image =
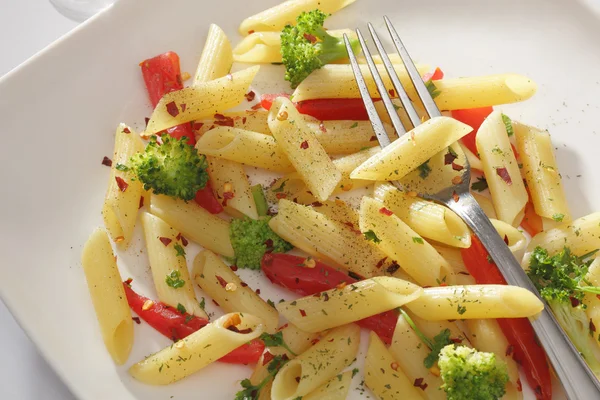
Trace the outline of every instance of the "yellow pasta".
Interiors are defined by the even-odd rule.
[[[489,198],[479,194],[473,192],[471,193],[488,218],[493,219],[498,219],[497,216],[494,206],[492,202]]]
[[[461,142],[459,142],[459,144],[465,155],[467,159],[472,170],[476,170],[480,171],[484,170],[480,159],[474,154]]]
[[[306,118],[308,127],[315,133],[316,138],[328,154],[350,154],[378,146],[372,126],[369,121],[354,121],[350,120],[330,121],[311,121]],[[390,137],[394,131],[391,125],[384,123],[384,127]]]
[[[350,389],[352,374],[351,370],[337,375],[307,395],[302,397],[303,400],[346,400]]]
[[[239,218],[247,216],[253,219],[257,219],[258,215],[255,202],[250,187],[248,179],[242,165],[236,162],[224,159],[213,157],[206,157],[209,165],[208,171],[212,186],[218,200],[219,199],[224,199],[224,193],[228,193],[233,194],[233,198],[223,202],[225,211],[230,215]]]
[[[473,285],[477,283],[467,270],[462,258],[461,251],[457,248],[438,245],[432,245],[436,250],[451,266],[451,271],[450,275],[452,276],[451,282],[457,285]]]
[[[242,280],[215,254],[206,250],[201,252],[195,257],[193,267],[192,276],[194,280],[208,296],[215,300],[224,311],[229,312],[237,311],[252,314],[261,319],[265,327],[265,332],[274,333],[278,326],[279,320],[279,316],[276,310],[268,304],[248,286],[243,284]]]
[[[301,329],[308,332],[318,332],[360,320],[399,307],[416,299],[420,296],[422,289],[416,285],[394,277],[376,277],[357,282],[340,288],[335,288],[321,293],[318,297],[313,295],[290,301],[281,302],[276,305],[278,311],[289,321]]]
[[[230,72],[233,62],[233,55],[230,42],[226,35],[220,27],[215,24],[210,24],[206,42],[202,52],[198,66],[195,75],[194,86],[198,85],[204,82],[210,81],[224,76]]]
[[[600,300],[596,294],[586,293],[584,300],[584,303],[587,307],[585,311],[591,323],[596,329],[595,335],[597,339],[600,332],[596,331],[600,328]],[[600,258],[596,258],[591,264],[585,278],[590,286],[600,286]]]
[[[218,126],[225,126],[222,124],[236,128],[270,135],[270,131],[267,123],[268,112],[264,110],[245,110],[243,111],[227,111],[217,114],[210,119],[206,119],[201,122],[202,126],[197,126],[197,132],[202,135],[208,131],[213,129]]]
[[[133,323],[122,282],[108,236],[104,229],[98,228],[90,236],[83,249],[81,262],[102,335],[105,346],[115,363],[121,365],[126,362],[133,346]]]
[[[499,220],[492,219],[490,220],[500,236],[504,239],[512,253],[514,254],[517,259],[521,259],[525,252],[527,245],[527,241],[524,235],[517,229],[511,225]]]
[[[341,172],[337,170],[335,166],[323,147],[319,142],[314,134],[306,124],[294,105],[288,98],[280,97],[273,102],[268,121],[269,126],[274,138],[289,160],[314,196],[321,201],[327,200],[339,183],[342,177]]]

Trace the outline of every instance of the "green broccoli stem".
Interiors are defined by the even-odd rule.
[[[316,36],[323,41],[314,45],[320,48],[318,59],[325,65],[338,60],[343,59],[348,57],[347,49],[343,38],[338,38],[325,33],[321,36]],[[351,46],[355,55],[360,51],[360,42],[356,39],[350,39]]]

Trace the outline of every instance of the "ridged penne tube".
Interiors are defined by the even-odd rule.
[[[569,247],[573,255],[581,256],[595,250],[600,248],[600,212],[596,212],[577,219],[569,223],[562,223],[557,227],[547,231],[542,232],[532,238],[528,245],[526,253],[523,260],[523,265],[528,266],[531,253],[538,245],[548,251],[549,255],[552,255],[562,251],[565,246]]]
[[[212,299],[216,301],[225,312],[232,312],[236,311],[244,313],[250,313],[262,320],[265,327],[265,332],[274,333],[278,326],[279,320],[279,316],[276,310],[268,304],[248,286],[243,284],[242,280],[215,254],[206,250],[201,252],[195,257],[193,265],[192,276],[195,283]]]
[[[280,97],[273,102],[268,119],[269,127],[275,140],[303,180],[308,188],[318,200],[325,201],[330,196],[341,180],[342,176],[315,135],[305,122],[292,102],[288,98]]]
[[[584,300],[584,304],[588,307],[584,310],[591,322],[590,327],[593,325],[597,332],[591,332],[591,334],[597,338],[600,333],[597,329],[600,329],[600,300],[596,294],[586,293]],[[596,258],[591,264],[585,277],[590,286],[600,286],[600,258]]]
[[[81,259],[82,267],[84,271],[90,294],[105,346],[115,363],[121,365],[126,362],[133,346],[134,334],[132,316],[126,298],[121,278],[107,233],[104,229],[98,228],[90,236],[84,246]]]
[[[233,62],[233,55],[230,42],[226,35],[220,27],[215,24],[211,24],[209,28],[207,37],[194,78],[194,86],[198,85],[201,83],[210,81],[224,76],[230,72]]]
[[[491,75],[472,77],[445,79],[435,81],[436,88],[440,93],[435,99],[436,104],[440,110],[452,110],[484,107],[518,102],[526,100],[533,96],[537,90],[537,85],[530,78],[516,74],[499,74],[495,75]]]
[[[449,265],[435,249],[397,216],[390,213],[380,201],[367,197],[363,197],[360,207],[360,228],[363,233],[372,232],[376,237],[375,243],[386,255],[399,264],[404,271],[419,284],[423,286],[434,286],[438,284],[450,269]]]
[[[143,195],[143,186],[140,181],[132,178],[131,174],[116,169],[117,164],[128,165],[131,157],[135,154],[143,151],[143,145],[138,135],[124,124],[120,124],[116,130],[114,151],[108,186],[102,212],[105,226],[113,241],[121,248],[127,248],[132,238],[141,196]]]
[[[200,370],[240,346],[260,336],[265,331],[260,319],[250,314],[232,313],[223,316],[181,340],[174,345],[172,344],[132,366],[129,370],[130,375],[139,381],[152,385],[166,385],[180,380]],[[240,331],[251,330],[247,333],[235,332],[228,329],[232,325]]]
[[[526,181],[536,213],[543,217],[569,223],[572,219],[569,210],[563,185],[556,161],[552,142],[548,132],[513,121],[513,126],[517,147],[523,167],[523,175]]]
[[[409,282],[397,278],[381,276],[363,280],[340,288],[336,288],[320,293],[318,297],[314,295],[308,296],[292,301],[281,302],[276,305],[277,310],[289,321],[302,330],[309,332],[318,332],[346,324],[397,308],[418,298],[423,289]]]
[[[230,215],[239,218],[247,216],[253,219],[257,219],[258,215],[255,202],[252,195],[248,179],[243,167],[240,163],[216,157],[206,157],[209,165],[208,171],[214,193],[215,192],[217,199],[224,199],[224,192],[233,193],[233,198],[229,199],[224,205],[225,211]]]
[[[366,161],[351,173],[351,178],[372,180],[389,181],[400,179],[438,153],[470,132],[472,128],[454,119],[447,117],[437,117],[428,120],[402,136],[383,149],[377,154]]]
[[[491,221],[499,235],[504,239],[512,253],[514,254],[517,259],[522,259],[526,249],[527,245],[527,241],[524,235],[516,228],[510,225],[505,222],[499,220],[491,219]]]
[[[524,208],[528,200],[528,196],[521,176],[519,167],[511,146],[500,111],[495,111],[487,117],[479,129],[476,138],[477,148],[481,158],[485,175],[489,188],[496,213],[499,219],[514,226],[518,226],[522,220]]]
[[[369,345],[366,356],[364,373],[365,375],[365,385],[381,400],[394,400],[402,398],[414,400],[423,399],[422,390],[414,386],[414,382],[407,377],[379,337],[374,332],[370,332],[369,337]]]
[[[488,218],[493,219],[498,219],[497,216],[494,206],[492,202],[488,197],[472,192],[471,193]]]
[[[279,203],[279,213],[269,221],[270,227],[281,237],[314,257],[331,264],[355,273],[363,277],[370,277],[374,275],[377,265],[386,255],[368,241],[359,233],[354,232],[342,224],[331,219],[311,208],[282,199]]]
[[[423,398],[431,400],[446,400],[446,396],[445,392],[439,389],[443,382],[441,378],[431,373],[431,371],[424,366],[424,359],[429,355],[430,350],[420,339],[407,322],[403,315],[400,315],[398,319],[389,350],[395,361],[399,364],[400,368],[406,375],[409,381],[414,384],[418,384]]]
[[[317,343],[306,351],[287,363],[278,373],[274,380],[272,388],[272,400],[292,400],[308,394],[333,378],[345,368],[352,363],[357,354],[360,338],[360,329],[357,325],[351,324],[333,329]]]
[[[229,223],[215,215],[211,214],[203,208],[193,203],[187,203],[182,200],[162,195],[153,195],[151,197],[150,212],[163,220],[175,229],[182,233],[185,237],[197,243],[203,247],[226,257],[234,257],[234,253],[229,236]]]
[[[314,133],[320,143],[328,154],[352,154],[373,147],[378,146],[370,121],[354,121],[350,120],[330,121],[311,121],[307,120],[307,124]],[[385,123],[384,126],[389,135],[392,135],[394,131],[391,125]]]
[[[217,113],[239,105],[244,100],[244,96],[248,91],[251,83],[258,72],[260,66],[255,66],[221,78],[198,84],[198,85],[171,92],[162,97],[152,114],[146,128],[145,135],[150,135],[180,124],[196,120],[201,120],[212,116]]]
[[[409,194],[398,189],[393,185],[385,183],[376,183],[374,190],[374,197],[384,203],[386,207],[396,215],[412,229],[420,235],[426,238],[451,246],[463,248],[470,248],[471,240],[470,232],[463,220],[451,210],[437,203],[420,198]]]
[[[342,200],[337,199],[334,201],[328,201],[318,204],[313,204],[313,208],[317,209],[317,211],[331,219],[342,223],[346,225],[349,223],[354,227],[358,227],[359,223],[359,214],[355,209]]]
[[[518,365],[512,357],[512,351],[509,344],[501,330],[498,322],[492,319],[476,319],[474,320],[467,320],[466,323],[471,334],[470,340],[474,348],[480,351],[494,353],[496,357],[506,363],[509,377],[509,386],[512,388],[507,387],[507,393],[503,399],[523,399],[522,392],[518,389],[520,385]]]
[[[255,31],[273,31],[280,32],[284,26],[295,23],[297,17],[303,12],[307,12],[316,9],[318,9],[327,14],[334,13],[357,0],[330,0],[326,1],[318,0],[289,0],[247,18],[240,24],[239,31],[242,36],[248,35]]]
[[[422,295],[417,299],[406,305],[407,308],[421,318],[432,321],[462,319],[512,318],[531,317],[542,311],[544,306],[537,296],[523,288],[505,285],[470,285],[468,286],[449,286],[425,288]]]
[[[360,93],[353,73],[350,64],[328,64],[317,70],[312,73],[298,85],[293,94],[293,100],[297,102],[310,99],[335,98],[360,98]],[[394,68],[398,75],[402,84],[407,90],[410,97],[414,99],[418,98],[403,64],[398,64],[394,64]],[[367,65],[361,63],[360,68],[368,88],[373,97],[379,97],[377,89]],[[391,89],[395,90],[383,65],[378,65],[377,67],[387,89]],[[430,67],[426,65],[416,65],[421,75],[429,71]]]
[[[436,250],[450,265],[451,269],[452,281],[457,285],[473,285],[477,283],[467,270],[462,258],[461,252],[458,248],[452,247],[448,247],[434,244],[433,246]]]
[[[347,371],[337,375],[307,395],[302,397],[303,400],[346,400],[349,392],[352,378],[352,371]]]
[[[228,127],[217,127],[205,133],[196,143],[196,148],[199,153],[226,159],[244,164],[278,172],[288,172],[293,170],[293,167],[283,150],[279,147],[275,139],[270,136],[250,131]]]
[[[147,251],[155,288],[160,301],[176,309],[180,303],[187,312],[200,317],[207,318],[206,312],[199,306],[189,274],[184,250],[180,241],[180,234],[157,216],[145,212],[140,216],[144,230]]]

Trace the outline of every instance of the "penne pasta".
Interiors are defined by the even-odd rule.
[[[117,129],[115,137],[115,144],[108,186],[102,212],[104,223],[108,233],[117,246],[124,249],[128,247],[131,241],[141,198],[144,192],[142,183],[126,172],[117,170],[117,165],[127,165],[134,154],[143,151],[143,145],[139,137],[126,124],[120,124]]]
[[[540,216],[562,222],[568,222],[572,220],[554,153],[553,147],[549,133],[514,121],[512,124],[521,161],[523,165],[523,175],[526,181],[536,213]]]
[[[337,375],[333,378],[305,396],[302,397],[303,400],[346,400],[349,392],[352,378],[352,371],[347,371]]]
[[[471,194],[475,199],[484,212],[488,218],[493,219],[498,219],[497,216],[494,206],[492,202],[488,197],[472,192],[471,193]]]
[[[467,319],[510,318],[532,317],[543,310],[543,304],[536,295],[529,291],[520,287],[504,285],[470,285],[466,286],[447,286],[426,288],[419,298],[406,305],[407,308],[422,319],[434,321],[444,320]]]
[[[489,188],[496,213],[499,219],[514,226],[518,226],[522,220],[525,205],[528,201],[528,195],[522,180],[518,164],[512,149],[501,113],[497,110],[487,117],[479,129],[476,138],[477,148],[481,158],[485,175]]]
[[[207,319],[207,314],[200,306],[196,298],[194,290],[189,274],[184,250],[180,241],[180,234],[157,216],[145,212],[140,216],[144,230],[147,251],[151,268],[154,284],[160,301],[175,308],[179,309],[181,305],[189,313]]]
[[[104,343],[114,362],[121,365],[126,362],[133,346],[134,334],[132,316],[126,298],[121,278],[107,233],[104,229],[98,228],[90,236],[83,248],[81,262]]]
[[[316,121],[306,118],[308,127],[315,133],[316,138],[328,154],[350,154],[378,146],[372,126],[369,121],[354,121],[350,120],[330,121]],[[384,123],[384,126],[389,136],[393,137],[394,131],[391,125]]]
[[[287,363],[278,373],[273,381],[272,392],[272,400],[293,400],[301,396],[305,396],[333,378],[345,368],[352,363],[356,356],[360,340],[360,329],[357,325],[351,324],[333,329],[317,343],[306,351]]]
[[[228,127],[218,127],[205,133],[196,143],[196,148],[200,153],[248,165],[279,172],[288,172],[293,170],[293,167],[285,153],[278,145],[275,139],[270,136],[254,132]]]
[[[516,259],[522,259],[526,249],[527,245],[527,241],[524,235],[516,228],[500,220],[490,219],[495,228],[498,233],[504,240],[507,244],[512,253],[514,254]]]
[[[400,279],[391,277],[376,277],[357,282],[340,288],[335,288],[319,294],[305,297],[292,301],[284,301],[276,305],[277,310],[289,321],[306,332],[318,332],[350,323],[387,311],[397,308],[418,298],[422,289],[416,285]]]
[[[600,327],[600,299],[596,294],[590,293],[586,293],[584,300],[584,303],[587,307],[585,311],[590,321],[590,331],[592,326],[596,329],[596,327]],[[585,278],[589,285],[599,287],[600,285],[600,258],[596,258],[591,264],[585,277]],[[590,334],[598,339],[598,333],[591,331]]]
[[[268,304],[239,278],[217,255],[206,250],[201,252],[195,257],[192,272],[192,276],[197,285],[211,298],[216,301],[225,312],[234,312],[234,311],[252,314],[261,319],[265,327],[265,332],[274,333],[278,326],[279,320],[279,316],[276,310]]]
[[[335,13],[350,4],[357,0],[330,0],[326,1],[318,0],[289,0],[261,12],[245,19],[240,25],[239,32],[243,37],[257,31],[273,31],[278,32],[282,30],[286,25],[295,23],[297,17],[303,12],[307,12],[316,9],[318,9],[327,14]]]
[[[397,216],[387,209],[382,202],[368,197],[363,197],[360,207],[360,228],[363,233],[371,233],[377,246],[389,257],[398,264],[401,268],[406,273],[420,285],[425,286],[432,286],[439,285],[441,281],[445,279],[451,267],[436,250]]]
[[[396,215],[412,229],[420,235],[426,238],[451,246],[466,248],[470,247],[471,241],[470,231],[466,225],[458,215],[451,210],[437,203],[414,196],[400,190],[391,184],[383,183],[376,183],[374,190],[374,197],[384,203],[385,206]]]
[[[213,129],[218,126],[229,126],[235,128],[242,129],[254,132],[271,135],[267,122],[268,112],[264,110],[245,110],[243,111],[226,111],[215,115],[210,119],[205,119],[199,124],[195,123],[197,132],[202,135],[208,131]]]
[[[461,251],[460,249],[452,247],[452,248],[434,244],[433,246],[440,255],[450,264],[451,270],[451,282],[457,285],[473,285],[477,283],[467,270],[462,258]]]
[[[452,322],[444,320],[436,321],[431,321],[425,320],[417,316],[413,313],[409,311],[405,311],[409,316],[418,328],[426,337],[433,338],[438,335],[441,331],[448,330],[452,339],[452,341],[463,346],[472,347],[468,337],[459,327],[456,322]]]
[[[422,390],[416,387],[413,382],[407,377],[381,340],[374,332],[370,332],[369,337],[369,345],[366,356],[365,367],[365,385],[381,400],[393,400],[403,398],[414,400],[423,399]]]
[[[323,261],[355,273],[363,277],[370,277],[375,274],[377,265],[387,256],[368,241],[360,234],[346,226],[327,217],[311,208],[282,199],[279,203],[279,213],[269,221],[270,227],[281,237],[312,256]]]
[[[226,257],[234,257],[234,253],[229,236],[229,223],[210,213],[198,205],[190,203],[177,199],[162,195],[153,195],[151,197],[150,212],[163,220],[168,224],[188,238],[205,248]]]
[[[248,92],[249,87],[260,67],[254,66],[227,76],[180,90],[171,92],[163,96],[155,108],[146,127],[145,135],[155,134],[165,129],[191,121],[204,119],[217,113],[239,105],[244,99],[244,95]]]
[[[459,144],[467,159],[472,170],[474,170],[483,171],[483,167],[481,161],[478,157],[478,156],[472,153],[471,150],[464,145],[461,140]]]
[[[400,179],[438,153],[470,132],[472,128],[467,125],[448,117],[436,117],[425,122],[402,136],[377,154],[366,161],[351,173],[351,178],[372,180],[391,181]]]
[[[233,194],[233,198],[223,201],[224,209],[228,214],[234,217],[240,218],[247,216],[253,219],[258,219],[258,214],[247,176],[242,165],[236,162],[220,158],[212,157],[206,157],[209,165],[208,171],[212,187],[217,199],[225,199],[225,193]]]
[[[232,313],[223,316],[181,340],[174,345],[170,345],[132,366],[129,370],[131,376],[141,382],[152,385],[166,385],[180,380],[200,370],[240,346],[258,337],[263,333],[264,329],[260,319],[250,314]],[[237,332],[227,329],[231,327],[237,328]]]
[[[273,103],[268,120],[269,126],[274,138],[289,160],[314,196],[320,201],[325,201],[332,193],[339,183],[342,177],[341,172],[337,170],[331,159],[290,100],[280,96]]]
[[[208,33],[207,37],[196,72],[193,85],[197,86],[203,83],[225,76],[230,72],[233,62],[233,55],[230,42],[226,35],[220,27],[215,24],[211,24]]]

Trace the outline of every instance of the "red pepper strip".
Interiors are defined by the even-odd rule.
[[[501,319],[497,320],[507,340],[514,347],[513,357],[523,368],[528,382],[536,394],[536,398],[540,400],[550,400],[552,396],[552,389],[550,371],[545,352],[538,342],[535,334],[528,319],[523,318],[515,319]],[[507,284],[496,265],[490,261],[488,252],[478,238],[473,235],[470,249],[461,249],[461,254],[466,267],[478,284]]]
[[[541,217],[536,214],[534,207],[531,201],[525,204],[524,213],[524,217],[521,223],[521,227],[532,237],[543,231],[543,222]]]
[[[432,81],[443,79],[444,75],[443,71],[438,67],[436,67],[436,69],[432,72],[427,73],[422,76],[423,81],[426,82],[429,80],[434,80]]]
[[[335,120],[368,120],[368,115],[364,106],[362,99],[319,99],[307,100],[295,103],[297,110],[302,114],[309,115],[322,121]],[[261,97],[261,106],[269,111],[273,102],[277,97],[290,97],[283,92],[282,94],[266,94]]]
[[[454,110],[450,112],[453,118],[472,127],[474,131],[472,131],[461,139],[463,144],[476,156],[478,155],[476,143],[476,135],[479,128],[487,116],[493,112],[493,107],[483,107],[481,108]]]
[[[152,306],[147,310],[143,310],[143,306],[149,299],[134,292],[128,284],[124,282],[124,287],[128,303],[133,311],[141,318],[160,333],[174,341],[180,340],[186,337],[210,323],[207,319],[198,317],[187,313],[181,313],[175,309],[160,302],[154,301]],[[256,339],[235,349],[220,359],[220,361],[228,363],[245,364],[256,363],[261,355],[265,347],[262,341]]]
[[[332,289],[341,284],[350,284],[359,281],[338,270],[318,261],[313,269],[302,266],[306,258],[280,253],[266,253],[261,262],[261,268],[270,281],[303,296],[307,296],[326,291]],[[385,343],[390,344],[398,317],[396,311],[392,310],[356,322],[358,325],[374,331]]]
[[[201,206],[212,214],[217,214],[223,211],[223,207],[219,201],[215,197],[210,181],[207,181],[206,186],[202,189],[198,190],[195,196],[195,202]]]

